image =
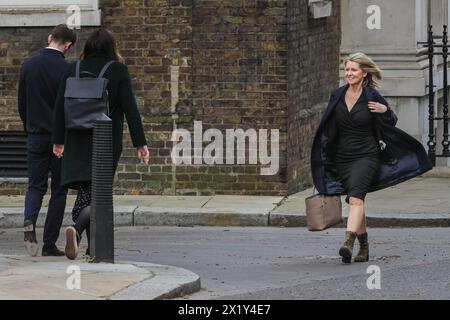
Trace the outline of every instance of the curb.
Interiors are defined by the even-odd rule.
[[[264,211],[260,209],[227,209],[227,210],[216,208],[169,208],[147,207],[141,207],[136,210],[134,217],[135,226],[220,226],[268,226],[269,216],[268,210]]]
[[[154,277],[148,280],[145,280],[139,283],[126,288],[108,297],[107,300],[157,300],[178,298],[184,295],[195,293],[201,289],[201,284],[200,277],[196,274],[188,270],[182,268],[165,265],[159,265],[150,263],[138,262],[131,262],[123,261],[120,263],[131,264],[137,267],[151,270],[154,275]]]
[[[376,228],[385,228],[396,227],[405,228],[428,227],[450,227],[450,214],[446,213],[440,214],[429,214],[425,213],[421,214],[402,214],[381,214],[377,216],[371,215],[366,215],[366,221],[367,227]],[[269,226],[286,227],[306,227],[306,215],[299,215],[279,213],[270,214]],[[343,216],[343,222],[335,226],[337,228],[346,228],[347,217]]]
[[[22,228],[24,220],[24,208],[0,208],[0,228]],[[115,226],[133,226],[133,214],[137,207],[138,206],[114,206],[114,220]],[[47,209],[48,208],[44,207],[40,210],[38,219],[36,223],[36,227],[43,227],[47,213]],[[62,226],[66,226],[73,225],[71,214],[72,208],[67,207],[64,214],[64,217]]]
[[[427,172],[422,175],[423,177],[442,178],[450,178],[450,167],[433,167],[432,170],[431,170]]]
[[[268,209],[260,208],[227,209],[211,208],[171,208],[124,206],[116,206],[114,210],[114,227],[129,226],[177,226],[181,227],[204,226],[220,226],[265,227],[269,226],[278,227],[306,227],[306,217],[304,213],[297,214],[278,212],[272,212]],[[450,213],[393,213],[367,214],[367,227],[450,227]],[[0,228],[23,228],[23,208],[0,208]],[[37,227],[43,227],[46,215],[46,208],[42,208],[37,223]],[[62,226],[72,225],[69,208],[67,209]],[[345,227],[343,224],[336,227]]]

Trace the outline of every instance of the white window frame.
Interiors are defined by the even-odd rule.
[[[1,0],[0,5],[0,27],[30,27],[53,26],[63,23],[67,23],[75,11],[68,11],[68,7],[75,8],[79,8],[80,19],[78,19],[79,23],[77,27],[86,26],[101,26],[101,11],[98,7],[98,0]]]

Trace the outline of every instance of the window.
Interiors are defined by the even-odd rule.
[[[309,0],[308,3],[310,11],[310,16],[315,19],[320,18],[329,17],[331,14],[332,6],[332,2],[329,0]]]
[[[0,27],[21,27],[54,26],[61,23],[66,23],[77,28],[84,26],[97,26],[101,25],[101,12],[98,8],[98,0],[2,0],[0,4]]]

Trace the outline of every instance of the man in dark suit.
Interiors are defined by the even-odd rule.
[[[64,24],[55,27],[48,37],[48,46],[35,55],[24,62],[21,69],[18,96],[18,109],[27,137],[28,187],[25,199],[24,222],[24,240],[27,251],[32,256],[36,256],[39,249],[35,231],[36,223],[45,193],[47,193],[49,172],[51,172],[51,196],[44,228],[42,256],[60,256],[65,254],[56,245],[62,223],[66,203],[67,189],[60,186],[60,180],[61,160],[53,155],[51,142],[53,111],[60,82],[69,65],[65,60],[64,54],[71,48],[76,41],[76,33]]]

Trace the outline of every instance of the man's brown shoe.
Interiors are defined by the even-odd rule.
[[[36,256],[39,250],[39,245],[38,245],[35,231],[35,227],[32,221],[28,220],[25,220],[24,225],[24,243],[27,251],[29,255],[33,257]]]
[[[42,256],[64,256],[64,252],[58,249],[56,245],[50,246],[46,246],[44,245],[42,249]]]

